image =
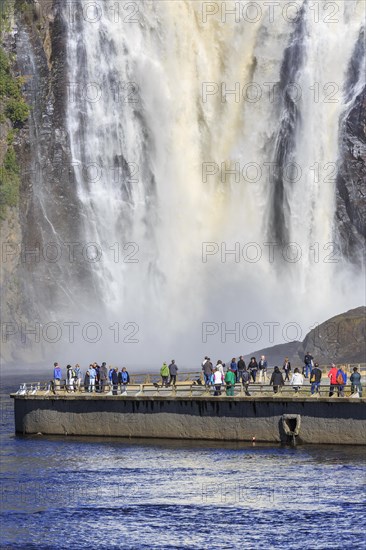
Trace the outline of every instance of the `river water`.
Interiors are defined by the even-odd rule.
[[[1,524],[1,548],[54,549],[94,548],[201,549],[344,548],[365,548],[365,453],[363,447],[343,446],[300,446],[293,448],[270,444],[171,441],[165,440],[127,440],[110,438],[15,436],[12,403],[7,395],[17,388],[17,384],[3,377],[1,391],[1,469],[2,473]]]

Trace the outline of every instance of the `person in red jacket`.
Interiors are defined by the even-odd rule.
[[[329,397],[332,397],[337,386],[337,374],[338,370],[333,362],[331,365],[331,367],[328,373],[328,377],[330,380],[330,384]]]

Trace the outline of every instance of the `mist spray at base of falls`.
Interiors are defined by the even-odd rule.
[[[72,164],[79,203],[78,219],[83,243],[96,243],[97,261],[85,260],[93,278],[90,299],[73,292],[72,272],[65,274],[70,301],[66,300],[61,319],[78,322],[75,340],[65,339],[60,355],[69,361],[101,360],[155,366],[174,357],[181,365],[194,366],[205,355],[223,359],[291,339],[302,339],[315,324],[364,302],[363,269],[348,262],[338,241],[335,214],[341,121],[365,85],[363,71],[346,91],[348,70],[363,22],[363,7],[360,1],[337,2],[337,24],[315,19],[307,1],[299,2],[294,18],[277,15],[272,22],[267,6],[258,21],[222,21],[219,14],[203,20],[201,3],[180,0],[172,2],[138,2],[138,23],[114,22],[107,9],[94,13],[67,22],[67,54],[69,89],[67,120]],[[99,324],[102,334],[92,325],[82,334],[87,323]]]

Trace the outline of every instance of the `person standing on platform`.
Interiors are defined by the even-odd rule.
[[[109,391],[112,392],[112,376],[114,368],[110,365],[108,373],[109,387]]]
[[[319,366],[316,362],[310,374],[311,392],[311,396],[315,393],[319,394],[319,389],[322,376],[322,372]]]
[[[304,381],[304,377],[302,373],[300,373],[298,368],[295,368],[294,372],[292,376],[290,384],[292,385],[294,390],[296,394],[298,393],[301,386],[303,385]]]
[[[203,368],[204,377],[205,385],[207,386],[211,384],[212,368],[213,367],[211,362],[210,358],[207,358],[207,360],[204,365]]]
[[[119,368],[115,367],[112,373],[112,393],[113,395],[117,395],[118,391],[118,369]]]
[[[266,383],[267,381],[267,370],[268,364],[264,355],[262,355],[260,360],[258,364],[259,374],[259,383],[263,383],[262,382]]]
[[[278,366],[275,366],[270,381],[270,385],[274,384],[273,385],[273,391],[274,393],[278,393],[279,386],[280,387],[284,385],[283,375],[280,371]]]
[[[162,387],[166,387],[168,386],[168,382],[169,376],[170,374],[168,365],[167,365],[165,361],[162,366],[160,371],[160,375],[162,379]]]
[[[307,378],[309,377],[309,372],[311,371],[313,364],[313,356],[307,351],[304,358],[304,377]]]
[[[234,372],[230,369],[228,369],[225,375],[226,391],[226,395],[229,396],[234,396],[234,391],[236,380],[236,376]]]
[[[233,372],[235,376],[236,382],[238,381],[238,369],[237,365],[236,358],[232,358],[231,365],[230,363],[230,368]]]
[[[90,374],[89,370],[87,370],[84,379],[84,391],[88,393],[90,392]]]
[[[106,366],[106,362],[103,362],[101,366],[99,371],[100,389],[100,393],[104,393],[106,385],[108,378],[108,371]]]
[[[175,360],[172,360],[170,365],[169,366],[169,371],[170,377],[169,384],[174,386],[176,385],[176,381],[178,368],[175,362]]]
[[[95,381],[95,391],[99,393],[100,391],[100,366],[96,363],[93,364],[93,365],[96,372]]]
[[[337,375],[336,379],[337,383],[337,387],[338,397],[344,397],[344,388],[347,382],[347,375],[344,369],[344,366],[340,366],[339,370],[337,371]]]
[[[74,368],[75,376],[75,389],[76,391],[80,391],[82,380],[82,374],[81,369],[79,364],[76,364]]]
[[[351,385],[351,390],[352,394],[356,394],[358,393],[360,398],[362,398],[361,374],[358,372],[358,368],[354,366],[353,371],[353,372],[350,377]]]
[[[123,394],[127,394],[127,385],[130,381],[129,373],[127,371],[126,367],[123,367],[121,372],[120,375],[121,391]]]
[[[74,372],[71,365],[69,365],[71,364],[67,365],[66,381],[66,385],[67,391],[68,393],[74,391]]]
[[[54,372],[53,376],[54,380],[54,390],[57,391],[60,389],[62,374],[61,368],[60,368],[58,363],[56,361],[54,364]]]
[[[243,386],[245,393],[246,396],[250,396],[251,395],[249,392],[250,374],[245,367],[242,373],[242,378],[241,378]]]
[[[258,367],[258,365],[255,357],[252,357],[248,366],[249,371],[251,375],[252,379],[254,383],[256,382],[256,378]]]
[[[291,371],[291,364],[287,356],[284,360],[283,366],[283,370],[285,373],[285,382],[288,381],[290,381],[290,376],[289,378]]]
[[[213,375],[214,377],[214,381],[213,381],[215,388],[214,396],[220,396],[221,394],[221,387],[223,382],[223,378],[222,374],[218,368],[216,367],[215,366]]]
[[[338,370],[333,362],[329,371],[327,375],[330,381],[329,397],[331,397],[334,395],[335,389],[337,385],[337,374]]]
[[[245,360],[244,362],[243,356],[240,356],[237,364],[238,372],[238,381],[241,381],[242,379],[242,374],[244,370],[246,367]]]
[[[224,380],[224,367],[222,363],[222,360],[218,360],[217,363],[216,368],[221,372],[222,376],[222,380]]]
[[[93,364],[90,364],[89,368],[90,384],[90,391],[91,393],[95,392],[95,388],[96,374],[97,374]]]

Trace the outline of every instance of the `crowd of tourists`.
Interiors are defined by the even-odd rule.
[[[107,388],[111,391],[113,395],[117,395],[119,387],[122,393],[127,393],[127,386],[130,381],[130,378],[126,368],[124,367],[119,371],[118,367],[111,367],[107,368],[106,363],[102,362],[101,367],[95,362],[90,364],[83,377],[79,363],[73,367],[69,364],[66,368],[65,384],[67,393],[79,391],[83,388],[86,393],[104,393]],[[56,361],[54,364],[54,374],[53,379],[55,392],[61,387],[61,382],[63,378],[62,370]]]
[[[281,369],[276,365],[269,376],[267,359],[263,354],[258,361],[252,356],[246,365],[243,355],[238,358],[234,357],[227,366],[219,359],[214,366],[207,355],[201,363],[203,377],[198,378],[195,383],[213,387],[215,397],[221,395],[224,387],[227,396],[233,396],[236,384],[240,384],[247,396],[251,396],[249,389],[252,384],[269,385],[273,387],[273,392],[278,393],[280,388],[287,383],[293,387],[294,393],[298,394],[306,379],[310,381],[310,389],[311,395],[319,394],[323,373],[319,366],[310,353],[305,353],[303,369],[295,368],[293,372],[289,358],[285,358]],[[67,365],[65,378],[58,363],[54,363],[53,383],[55,392],[61,387],[61,381],[65,379],[65,385],[67,392],[75,392],[83,389],[87,393],[104,393],[107,389],[113,395],[117,395],[119,390],[122,394],[127,394],[127,386],[130,382],[130,377],[126,368],[108,367],[104,361],[100,366],[94,361],[89,367],[83,376],[79,363],[74,366]],[[344,397],[347,380],[347,375],[345,367],[331,364],[327,376],[329,380],[329,398],[337,392],[338,397]],[[176,386],[178,367],[174,359],[168,365],[165,361],[160,369],[161,383],[162,387]],[[362,397],[361,375],[355,366],[350,377],[352,395]]]
[[[293,388],[296,394],[304,384],[305,379],[309,379],[311,395],[319,394],[323,373],[311,354],[307,352],[304,358],[304,365],[301,371],[296,367],[292,374],[292,368],[288,357],[285,358],[281,369],[276,364],[269,378],[268,373],[268,362],[263,354],[258,362],[255,357],[251,357],[247,366],[243,357],[233,358],[227,368],[219,359],[214,367],[209,357],[205,357],[202,363],[202,368],[205,385],[215,385],[215,395],[221,395],[221,389],[224,384],[226,388],[226,395],[233,395],[235,384],[241,383],[246,395],[250,395],[249,390],[249,384],[271,384],[274,393],[278,393],[279,389],[288,382]],[[344,397],[344,393],[347,382],[347,374],[344,366],[337,367],[333,362],[327,375],[329,379],[329,397],[333,396],[336,391],[338,396]],[[351,387],[351,393],[356,396],[362,397],[361,375],[355,366],[350,377]]]

